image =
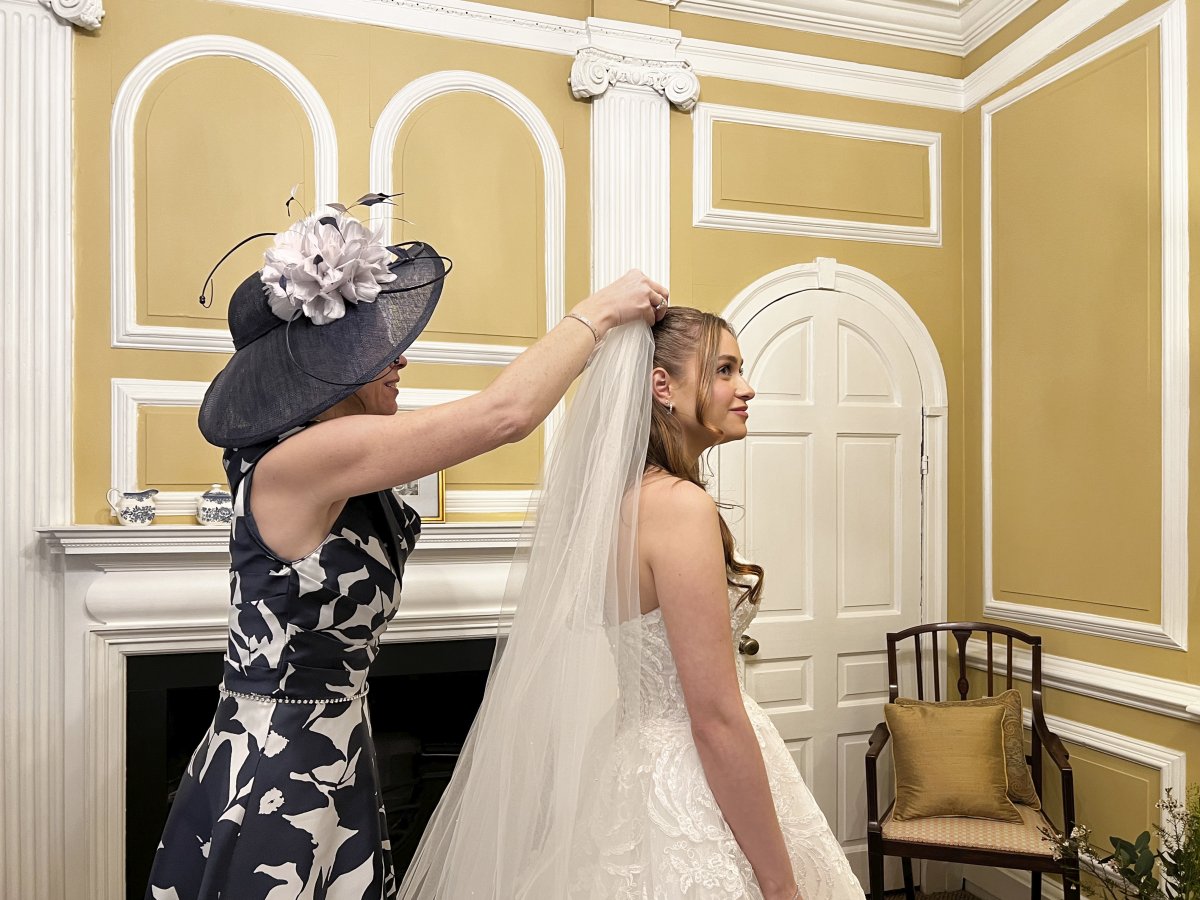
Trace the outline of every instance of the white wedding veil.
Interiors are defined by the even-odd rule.
[[[597,349],[546,460],[540,499],[526,529],[527,544],[515,560],[505,603],[516,607],[510,632],[498,647],[485,695],[452,778],[399,889],[400,900],[556,900],[589,895],[572,863],[588,842],[588,811],[596,803],[602,774],[619,751],[621,737],[639,732],[642,638],[636,545],[638,494],[646,453],[651,412],[650,377],[653,346],[649,328],[639,321],[612,330]]]

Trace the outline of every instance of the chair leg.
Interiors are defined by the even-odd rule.
[[[1042,872],[1034,870],[1031,874],[1031,900],[1041,900],[1042,886]]]
[[[884,858],[882,853],[876,850],[868,849],[869,878],[870,886],[870,900],[884,900]]]
[[[912,860],[908,857],[902,857],[902,865],[906,900],[916,900],[912,866]]]
[[[1067,869],[1063,874],[1064,894],[1064,900],[1080,900],[1080,873],[1077,865]]]

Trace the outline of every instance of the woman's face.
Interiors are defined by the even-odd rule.
[[[359,388],[352,396],[357,397],[363,407],[361,414],[378,415],[391,415],[397,412],[397,404],[399,371],[407,366],[407,359],[402,355],[383,369],[375,379]]]
[[[672,399],[675,405],[674,415],[679,419],[689,451],[697,456],[711,446],[745,438],[748,428],[748,403],[756,394],[743,376],[740,350],[736,337],[722,328],[713,372],[709,394],[704,404],[704,419],[707,425],[719,428],[724,436],[719,438],[697,421],[694,411],[702,360],[696,359],[687,378],[673,386]]]

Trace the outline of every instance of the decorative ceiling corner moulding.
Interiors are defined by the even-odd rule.
[[[332,118],[318,91],[292,63],[271,50],[244,39],[223,35],[197,35],[168,44],[143,59],[125,78],[114,101],[111,137],[111,227],[112,239],[111,314],[111,345],[116,348],[163,349],[202,352],[232,352],[232,341],[227,329],[150,326],[137,321],[137,289],[135,171],[135,124],[140,105],[153,81],[173,67],[187,61],[209,57],[230,57],[255,64],[278,79],[293,94],[304,111],[312,131],[315,174],[315,198],[318,205],[338,200],[338,155],[337,140]]]
[[[982,252],[981,335],[983,415],[983,608],[985,615],[1005,620],[1045,626],[1131,642],[1181,650],[1188,648],[1188,538],[1186,502],[1188,494],[1189,327],[1188,308],[1189,263],[1188,230],[1186,19],[1184,0],[1171,0],[982,106],[981,248]],[[993,301],[992,118],[997,112],[1156,28],[1160,36],[1162,257],[1162,376],[1161,615],[1158,624],[1006,601],[995,598],[994,576],[992,450],[992,317]]]
[[[565,241],[566,189],[565,166],[555,132],[538,106],[513,86],[491,76],[472,71],[448,70],[427,75],[411,82],[394,95],[380,114],[372,135],[370,151],[370,181],[372,190],[388,193],[394,192],[393,168],[396,144],[404,123],[423,104],[439,96],[456,93],[477,93],[491,98],[510,110],[529,130],[539,151],[544,180],[545,316],[549,327],[565,314]],[[417,341],[405,352],[410,361],[448,364],[505,365],[522,352],[523,347],[443,342]],[[382,227],[385,241],[391,243],[392,221],[381,206],[372,207],[371,220],[374,227]],[[550,429],[561,413],[557,409],[548,423]]]
[[[693,223],[698,227],[780,234],[803,235],[864,241],[941,247],[941,135],[937,133],[747,108],[703,103],[698,105],[694,114],[693,176]],[[724,122],[793,130],[860,140],[887,141],[925,147],[928,159],[928,199],[930,220],[928,225],[917,226],[830,219],[816,217],[720,208],[715,205],[713,195],[714,165],[713,141],[714,127],[717,122]]]
[[[729,19],[962,56],[976,48],[1032,5],[1035,0],[682,0],[673,6],[676,11]]]
[[[95,31],[100,28],[105,14],[102,0],[44,0],[51,10],[64,21],[88,31]]]

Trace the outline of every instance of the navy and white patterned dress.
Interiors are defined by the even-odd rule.
[[[388,492],[351,497],[320,546],[302,560],[283,561],[267,550],[251,517],[249,500],[255,464],[277,441],[225,453],[225,465],[234,500],[231,536],[231,607],[221,700],[209,730],[191,760],[173,804],[151,873],[146,900],[362,900],[394,897],[396,889],[365,694],[367,673],[378,649],[380,636],[397,609],[403,564],[421,529],[418,515]]]

